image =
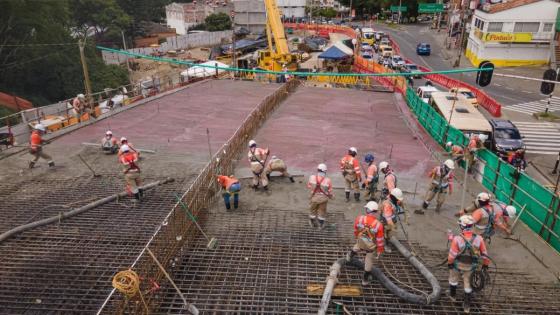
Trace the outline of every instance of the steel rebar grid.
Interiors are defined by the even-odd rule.
[[[220,219],[207,222],[204,227],[210,234],[218,236],[220,247],[216,250],[206,250],[206,240],[200,237],[177,254],[170,269],[171,275],[184,294],[202,313],[257,314],[303,314],[316,313],[321,297],[307,295],[306,286],[311,283],[324,283],[332,261],[343,256],[353,243],[344,232],[351,231],[353,222],[344,218],[343,212],[330,214],[329,219],[336,224],[336,228],[320,232],[307,228],[307,213],[290,209],[260,208],[256,210],[244,210],[224,214],[220,209]],[[560,313],[560,289],[557,285],[540,283],[530,276],[515,269],[499,268],[493,293],[490,297],[490,286],[475,297],[472,313],[515,314],[545,314]],[[435,305],[419,306],[401,301],[375,281],[371,286],[365,287],[363,296],[355,298],[333,298],[334,301],[342,301],[352,314],[463,314],[461,302],[453,303],[445,294]],[[383,267],[404,284],[426,292],[432,290],[422,275],[395,251],[383,258]],[[181,301],[173,289],[166,286],[157,294],[161,301],[157,314],[186,314]],[[412,242],[412,247],[427,266],[434,266],[446,257],[446,251],[431,250]],[[362,271],[347,267],[339,278],[341,284],[360,285]],[[448,269],[444,266],[432,269],[444,288],[448,287]],[[329,311],[334,314],[334,305]],[[458,301],[462,300],[461,292]]]
[[[91,313],[97,309],[111,287],[111,279],[116,272],[124,269],[137,254],[174,202],[174,193],[181,190],[185,180],[180,179],[146,192],[146,199],[134,207],[129,198],[106,204],[64,221],[25,232],[0,244],[0,314],[29,313],[33,314],[56,313]],[[105,176],[100,178],[80,177],[69,180],[44,181],[32,181],[19,185],[10,186],[4,183],[0,187],[4,193],[0,198],[0,211],[5,219],[0,226],[2,232],[18,225],[37,220],[69,210],[61,205],[79,206],[123,190],[124,186],[122,178]],[[160,178],[146,178],[145,182],[155,181]],[[46,208],[45,205],[60,205]]]

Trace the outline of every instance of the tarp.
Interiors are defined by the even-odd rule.
[[[352,53],[351,49],[346,46],[342,44],[338,45],[338,43],[329,48],[324,52],[317,57],[323,59],[328,59],[337,60],[344,59],[349,57],[353,54]],[[341,45],[343,46],[345,47],[341,47]],[[343,48],[346,47],[346,49]],[[350,51],[350,53],[347,52]]]
[[[191,66],[188,70],[181,72],[181,76],[185,79],[192,78],[199,78],[212,76],[216,74],[216,70],[212,68]],[[215,66],[220,67],[230,67],[222,62],[212,60],[207,62],[202,63],[199,65]],[[226,70],[218,69],[218,75]]]

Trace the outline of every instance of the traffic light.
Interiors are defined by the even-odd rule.
[[[479,65],[479,69],[489,69],[491,70],[479,71],[477,73],[476,82],[479,86],[484,87],[490,84],[492,78],[494,67],[494,66],[491,62],[487,61],[482,61]]]
[[[555,83],[546,82],[542,82],[540,89],[541,93],[545,95],[549,95],[553,93],[555,87]],[[557,73],[554,69],[549,69],[544,72],[543,76],[543,80],[553,81],[557,81]]]

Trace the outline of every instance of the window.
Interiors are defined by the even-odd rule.
[[[516,22],[514,28],[514,32],[528,32],[535,33],[539,31],[540,23],[538,22]]]
[[[503,22],[489,22],[488,27],[488,32],[502,32],[503,26]]]
[[[544,23],[543,28],[543,32],[552,32],[553,26],[555,24],[551,23]]]

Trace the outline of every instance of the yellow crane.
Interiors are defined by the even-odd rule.
[[[287,39],[281,19],[279,10],[275,0],[264,0],[266,11],[267,22],[266,23],[266,28],[268,44],[268,49],[263,51],[259,51],[258,62],[259,68],[271,71],[282,71],[284,66],[290,71],[297,71],[299,59],[298,55],[290,53]]]

